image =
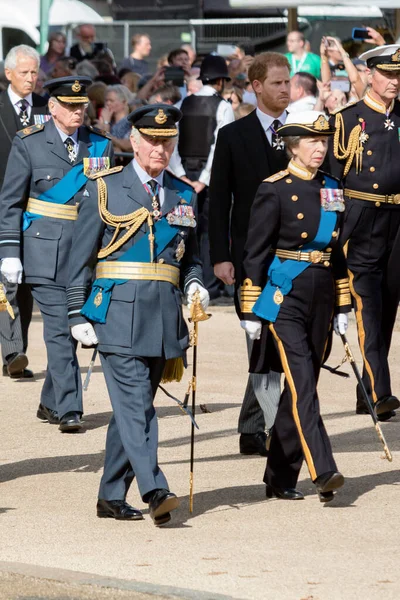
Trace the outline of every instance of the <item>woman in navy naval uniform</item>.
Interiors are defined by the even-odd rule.
[[[321,418],[316,386],[327,343],[333,315],[336,332],[345,333],[347,326],[347,312],[352,309],[345,257],[338,239],[344,209],[343,192],[338,187],[338,181],[318,170],[325,158],[329,135],[334,134],[324,114],[313,111],[291,114],[277,133],[282,136],[291,159],[287,169],[268,178],[259,188],[253,205],[244,256],[244,276],[241,291],[242,326],[255,342],[250,367],[251,372],[265,372],[272,368],[279,371],[279,366],[274,364],[277,352],[286,378],[274,427],[264,479],[267,497],[275,496],[284,499],[302,499],[303,495],[295,489],[304,457],[321,501],[333,499],[333,491],[343,485],[344,479],[337,469],[328,436]]]

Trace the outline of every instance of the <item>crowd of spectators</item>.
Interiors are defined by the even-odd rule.
[[[60,31],[52,32],[49,37],[48,50],[41,58],[39,75],[35,92],[45,97],[43,84],[49,78],[77,75],[86,75],[94,81],[88,90],[90,104],[87,113],[88,122],[109,132],[117,152],[130,152],[129,138],[130,128],[126,118],[130,111],[147,103],[162,102],[179,106],[183,99],[188,95],[199,92],[203,84],[198,78],[202,57],[198,57],[194,48],[189,44],[183,44],[158,59],[155,71],[151,72],[149,58],[152,48],[150,36],[145,33],[134,34],[131,41],[132,51],[118,66],[111,51],[104,43],[96,41],[96,31],[93,25],[86,24],[78,27],[75,33],[77,41],[68,51],[66,36]],[[328,115],[349,102],[362,98],[368,86],[366,66],[356,55],[361,52],[361,46],[351,48],[352,58],[339,38],[324,36],[321,41],[319,54],[312,53],[303,32],[293,31],[287,35],[287,56],[291,69],[291,102],[288,111],[315,110],[324,110]],[[236,120],[255,110],[256,98],[248,79],[248,70],[254,58],[238,46],[234,52],[226,58],[230,79],[222,92],[223,97],[232,104]],[[369,36],[365,43],[380,45],[386,43],[381,34],[372,28],[367,28]]]

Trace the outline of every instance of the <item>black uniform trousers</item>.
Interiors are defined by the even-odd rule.
[[[354,299],[360,349],[364,360],[363,380],[367,390],[375,401],[392,394],[388,357],[400,296],[400,206],[387,206],[375,207],[373,202],[348,200],[346,219],[343,232],[343,245],[348,239],[347,252],[347,260],[350,282],[350,289]],[[360,403],[362,397],[358,394]]]
[[[124,500],[135,476],[141,497],[146,503],[150,492],[156,489],[168,489],[168,483],[158,464],[157,456],[158,444],[158,430],[157,417],[153,401],[164,370],[165,359],[161,357],[146,358],[100,352],[102,366],[113,410],[107,434],[104,470],[99,489],[99,498],[107,500]]]
[[[197,204],[197,210],[198,214],[197,221],[197,234],[200,258],[202,262],[203,278],[204,284],[210,295],[211,300],[219,297],[223,292],[225,287],[222,281],[215,276],[210,257],[209,228],[209,190],[207,185],[202,192],[198,195]],[[193,181],[197,181],[206,163],[207,162],[200,159],[182,159],[182,164],[188,178]]]
[[[318,396],[316,387],[332,318],[334,303],[334,283],[330,268],[311,265],[293,281],[293,287],[290,293],[285,297],[275,323],[269,325],[285,372],[285,380],[272,435],[264,482],[278,488],[295,488],[304,457],[313,481],[321,474],[337,470],[328,436],[321,417]]]

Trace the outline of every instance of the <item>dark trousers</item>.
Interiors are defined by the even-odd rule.
[[[168,489],[168,483],[158,464],[157,456],[158,444],[158,430],[157,417],[153,402],[162,374],[165,362],[164,358],[141,358],[100,352],[101,361],[113,411],[107,434],[104,470],[99,489],[99,498],[107,500],[118,500],[125,499],[133,478],[136,477],[140,495],[146,501],[146,496],[155,489]]]
[[[332,317],[334,301],[334,286],[331,271],[322,267],[311,266],[293,281],[293,290],[285,297],[275,323],[270,326],[285,374],[284,388],[280,401],[272,435],[264,482],[280,488],[295,488],[304,457],[312,480],[329,471],[337,470],[328,436],[321,417],[317,389],[318,379]]]
[[[32,316],[33,304],[33,300],[29,284],[22,283],[20,285],[4,282],[7,298],[13,309],[15,318],[11,318],[7,311],[0,312],[0,341],[3,364],[5,364],[8,356],[14,353],[25,353],[28,345],[28,331]]]
[[[400,207],[373,207],[370,202],[354,203],[348,214],[343,233],[344,240],[348,239],[347,258],[350,280],[350,288],[354,299],[360,349],[364,360],[363,377],[364,384],[375,402],[384,397],[392,394],[388,357],[400,296],[400,245],[399,241],[400,223]]]
[[[76,351],[76,341],[71,337],[68,323],[66,290],[63,286],[47,285],[32,285],[32,294],[42,314],[44,330],[44,337],[47,353],[47,371],[41,394],[41,404],[57,412],[61,419],[67,412],[76,412],[83,413],[81,376]]]
[[[197,234],[200,258],[202,262],[203,276],[204,283],[210,295],[211,300],[219,297],[224,291],[225,286],[222,281],[215,276],[210,257],[209,228],[209,191],[207,185],[202,192],[198,195],[197,204]],[[182,163],[188,178],[193,181],[197,181],[206,162],[199,159],[182,159]]]

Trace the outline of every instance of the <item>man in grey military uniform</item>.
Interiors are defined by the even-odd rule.
[[[177,131],[176,123],[182,115],[177,108],[162,103],[138,109],[127,117],[133,125],[131,136],[134,160],[123,169],[119,167],[94,176],[97,180],[87,184],[88,195],[81,201],[71,254],[68,294],[71,331],[75,339],[85,344],[97,343],[113,411],[107,435],[105,462],[97,506],[97,517],[136,520],[143,518],[140,511],[127,504],[126,498],[132,479],[136,478],[142,500],[149,505],[149,513],[157,527],[170,520],[170,512],[178,507],[179,501],[169,489],[168,483],[157,462],[158,433],[156,413],[153,402],[159,383],[178,367],[182,367],[189,341],[187,327],[182,315],[181,288],[186,295],[189,306],[193,303],[196,292],[204,309],[208,306],[209,296],[203,284],[195,231],[195,193],[192,187],[165,171],[176,143]],[[95,279],[87,302],[85,292],[90,286],[95,271]]]
[[[48,365],[37,415],[39,419],[58,424],[62,432],[75,432],[82,428],[81,416],[83,412],[81,378],[75,350],[77,344],[70,336],[67,313],[66,283],[73,230],[77,216],[77,206],[85,193],[84,158],[101,166],[108,166],[113,151],[111,142],[104,135],[83,126],[84,115],[88,100],[85,87],[92,81],[85,77],[67,77],[48,81],[45,85],[50,95],[49,108],[52,118],[47,123],[28,127],[18,132],[13,142],[0,199],[0,243],[1,273],[6,280],[21,282],[23,272],[42,315],[44,324],[44,336],[47,352]]]

